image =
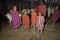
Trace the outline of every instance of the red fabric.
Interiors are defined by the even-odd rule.
[[[40,5],[40,10],[43,14],[44,18],[46,15],[46,5]]]
[[[23,25],[25,25],[25,28],[29,29],[30,19],[29,21],[29,16],[27,15],[25,15],[22,17]]]
[[[39,13],[41,11],[42,12],[44,17],[46,16],[46,5],[37,5],[36,8],[36,12]]]
[[[39,13],[40,9],[40,5],[37,5],[36,8],[36,12]]]
[[[36,23],[37,17],[37,13],[36,12],[32,12],[31,17],[31,23],[34,24]]]

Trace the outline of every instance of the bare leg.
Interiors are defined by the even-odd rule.
[[[36,34],[36,31],[35,33],[36,30],[35,31],[36,28],[35,23],[34,26],[34,34]]]
[[[34,24],[31,24],[31,28],[33,25]]]
[[[11,19],[10,21],[10,26],[11,24]]]
[[[23,30],[24,28],[24,32],[26,30],[26,26],[24,26]]]
[[[34,30],[36,29],[35,26],[36,27],[34,23]]]
[[[24,29],[24,25],[22,23],[21,27]]]
[[[30,24],[27,24],[29,25],[25,25],[27,26],[27,30],[26,30],[29,35],[30,33]]]
[[[21,26],[23,27],[25,25],[22,24]]]
[[[42,31],[41,29],[41,38],[44,39],[43,29]]]

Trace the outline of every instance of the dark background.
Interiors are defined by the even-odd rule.
[[[13,6],[16,5],[18,10],[26,9],[27,8],[32,9],[30,8],[35,8],[38,3],[40,3],[40,1],[44,2],[47,6],[58,5],[60,4],[60,0],[46,0],[46,3],[45,0],[0,0],[0,21],[4,20],[5,15],[4,17],[4,15],[9,11],[7,10],[12,9]],[[53,3],[53,1],[54,1],[54,2]]]

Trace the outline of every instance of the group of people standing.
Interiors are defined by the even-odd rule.
[[[15,6],[13,6],[13,10],[10,10],[10,13],[12,17],[12,22],[11,20],[12,23],[11,24],[13,29],[16,30],[18,28],[19,28],[20,25],[23,25],[25,30],[28,30],[32,27],[30,26],[34,27],[35,30],[37,28],[40,33],[40,30],[42,34],[43,32],[45,19],[44,17],[46,16],[46,6],[44,5],[39,6],[41,7],[39,10],[41,11],[36,11],[38,10],[37,6],[36,9],[37,10],[31,9],[31,14],[30,15],[32,16],[26,15],[29,13],[25,10],[24,9],[23,15],[19,16],[19,12],[17,11],[17,7]],[[42,9],[43,9],[44,10],[42,10]],[[40,9],[41,9],[41,10],[40,10]]]
[[[31,17],[28,15],[26,14],[28,14],[26,10],[23,12],[23,16],[19,16],[19,12],[17,10],[16,6],[14,6],[12,11],[11,9],[10,11],[12,18],[12,27],[15,31],[21,24],[25,27],[23,28],[29,30],[30,29],[30,25],[34,27],[36,27],[40,32],[41,30],[41,34],[44,27],[44,24],[45,20],[43,15],[42,12],[37,13],[34,9],[31,9],[31,11],[32,11],[30,15],[31,15]],[[30,21],[30,19],[31,19],[31,20]],[[32,24],[30,24],[30,23],[31,23]]]
[[[43,29],[44,29],[44,23],[45,23],[46,11],[47,8],[46,8],[46,5],[45,5],[41,2],[41,4],[36,6],[36,8],[35,8],[37,10],[31,9],[32,12],[31,12],[31,14],[30,14],[31,16],[27,15],[29,13],[26,10],[24,10],[23,15],[21,14],[21,16],[19,16],[19,12],[17,11],[17,7],[16,6],[13,6],[13,10],[10,10],[10,13],[12,17],[12,27],[15,31],[17,28],[19,28],[20,25],[23,25],[23,26],[25,30],[29,30],[31,26],[34,27],[34,29],[38,29],[39,32],[41,32],[41,34],[43,33]],[[57,15],[57,16],[56,15],[53,17],[54,14],[59,11],[56,11],[57,9],[54,12],[52,16],[53,17],[52,19],[53,19],[54,22],[54,20],[59,15],[58,19],[60,17],[60,14]],[[60,12],[59,12],[60,13]],[[55,17],[56,16],[56,17]],[[54,19],[53,18],[54,18]],[[57,20],[57,19],[56,20]]]

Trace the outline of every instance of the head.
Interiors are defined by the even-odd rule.
[[[10,13],[12,13],[12,10],[10,10]]]
[[[42,12],[38,12],[40,13],[38,14],[39,16],[43,16]]]
[[[23,9],[22,12],[23,13],[27,10],[25,9]]]
[[[29,14],[30,13],[30,9],[26,9],[27,13]]]
[[[32,9],[30,10],[33,12],[36,10]]]
[[[25,10],[24,12],[25,16],[27,13]]]
[[[57,9],[60,7],[56,6],[56,10]]]
[[[15,10],[16,12],[17,9],[16,5],[15,7],[14,5],[13,10]]]
[[[43,3],[44,2],[39,3],[42,5]]]

